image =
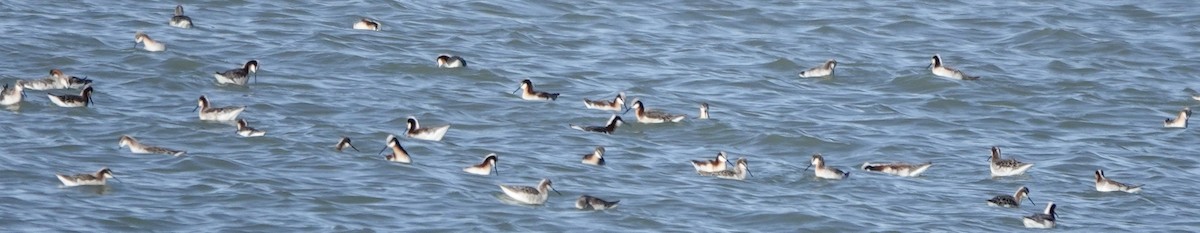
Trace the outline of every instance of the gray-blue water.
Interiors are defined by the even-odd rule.
[[[383,231],[838,231],[997,232],[1023,229],[1020,217],[1041,211],[1046,202],[1058,203],[1060,231],[1200,231],[1199,177],[1196,129],[1163,129],[1162,120],[1193,104],[1200,59],[1200,13],[1194,1],[819,1],[815,2],[694,0],[602,1],[403,2],[229,1],[184,4],[198,27],[184,30],[166,25],[175,3],[132,1],[0,1],[0,83],[44,77],[52,67],[95,80],[95,106],[72,109],[53,106],[42,91],[30,91],[18,110],[0,110],[0,229],[11,232],[56,231]],[[648,107],[695,116],[699,102],[711,104],[713,119],[651,125],[629,122],[612,136],[574,131],[567,124],[600,125],[611,113],[583,108],[582,98],[609,98],[619,90],[644,101]],[[376,154],[388,134],[401,134],[406,116],[416,116],[426,125],[453,125],[443,142],[401,139],[416,163],[392,164]],[[201,122],[192,111],[199,95],[207,95],[215,106],[248,105],[241,117],[269,134],[258,138],[237,138],[232,124]],[[697,176],[687,161],[710,158],[718,151],[747,157],[754,176],[740,182]],[[543,206],[506,205],[497,184],[534,184],[541,178],[551,178],[559,192]],[[1008,156],[1036,164],[1025,176],[990,179],[986,162],[990,146],[1000,146]],[[866,161],[934,162],[935,166],[919,178],[900,178],[857,170]],[[121,179],[103,187],[62,188],[54,173],[90,173],[106,165]],[[261,62],[258,80],[247,88],[216,85],[211,73],[239,67],[250,58]],[[116,146],[119,135],[134,135],[144,143],[190,151],[183,157],[133,154]],[[853,172],[848,180],[825,181],[802,172],[811,153],[824,153],[829,165]],[[1146,185],[1142,194],[1098,193],[1091,187],[1095,168],[1118,181]],[[1013,191],[1027,185],[1036,204],[1012,209],[985,206],[986,199]],[[948,65],[984,78],[968,82],[936,78],[925,67],[936,52]],[[556,102],[524,102],[511,93],[521,79],[532,79],[537,89],[563,93]],[[582,193],[622,202],[616,210],[592,212],[574,210],[573,201]],[[489,153],[500,154],[499,176],[473,176],[460,171]],[[840,61],[835,78],[801,79],[796,73],[832,58]],[[461,55],[471,63],[467,69],[436,69],[433,58],[442,53]],[[167,44],[167,51],[154,53],[133,48],[136,30]],[[583,165],[578,159],[597,145],[606,146],[607,167]],[[350,136],[362,152],[337,153],[331,148],[340,136]],[[348,29],[362,16],[382,22],[382,32]]]

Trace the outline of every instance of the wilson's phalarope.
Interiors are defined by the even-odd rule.
[[[135,44],[140,43],[144,44],[143,50],[154,52],[161,51],[165,51],[165,44],[154,40],[146,34],[139,31],[135,33]]]
[[[62,182],[65,187],[69,187],[85,185],[106,185],[106,179],[111,178],[116,179],[111,169],[105,167],[92,174],[80,174],[72,175],[56,174],[56,177]]]
[[[575,204],[576,208],[582,210],[604,210],[616,208],[619,204],[619,200],[610,202],[602,199],[587,195],[581,195],[577,200]]]
[[[199,116],[200,120],[219,121],[231,121],[237,118],[238,115],[246,109],[246,106],[230,107],[225,107],[217,108],[211,107],[207,97],[203,95],[198,98],[198,106],[193,111],[199,110]]]
[[[388,135],[387,140],[386,147],[382,149],[379,153],[383,153],[384,150],[391,148],[394,153],[385,155],[385,158],[387,161],[403,163],[413,163],[409,155],[405,149],[401,145],[397,137],[393,135]]]
[[[527,186],[507,185],[499,185],[502,191],[510,198],[522,203],[534,205],[539,205],[544,203],[548,198],[548,192],[552,190],[560,195],[562,194],[552,187],[552,182],[548,179],[542,179],[537,186],[537,188]]]
[[[1105,177],[1103,170],[1095,170],[1095,187],[1097,191],[1103,192],[1124,191],[1122,192],[1135,193],[1141,191],[1141,187],[1144,185],[1130,185],[1111,180]]]
[[[468,167],[464,168],[463,171],[473,174],[486,176],[491,174],[494,169],[499,176],[497,163],[498,161],[498,157],[495,153],[491,153],[486,156],[482,163]]]
[[[833,59],[829,59],[821,65],[801,72],[799,73],[799,77],[807,78],[820,77],[833,76],[837,62]]]
[[[169,25],[172,26],[182,28],[191,28],[193,24],[191,18],[184,15],[184,11],[182,5],[177,5],[175,9],[174,16],[170,20]]]
[[[177,156],[181,156],[186,154],[186,151],[174,150],[165,148],[146,145],[141,144],[138,140],[128,135],[121,135],[119,142],[119,148],[129,147],[131,152],[135,154],[161,154]]]
[[[26,80],[22,82],[23,88],[33,90],[69,89],[82,88],[92,83],[92,80],[85,78],[80,78],[64,74],[60,69],[53,69],[49,71],[50,76],[42,79],[32,80]]]
[[[467,66],[467,61],[464,59],[458,56],[444,54],[440,54],[435,60],[439,68],[458,68]]]
[[[1178,113],[1176,119],[1167,118],[1164,122],[1164,127],[1169,128],[1186,128],[1188,119],[1189,119],[1192,112],[1189,107],[1185,107]]]
[[[359,151],[358,149],[354,147],[351,143],[351,139],[343,136],[335,146],[335,149],[340,152],[344,149],[344,148],[349,147],[355,150],[355,151]]]
[[[709,105],[706,103],[702,103],[700,104],[699,117],[697,118],[702,119],[709,119]]]
[[[17,80],[11,87],[6,84],[0,92],[0,105],[14,105],[20,103],[26,95],[23,87],[25,80]]]
[[[897,163],[869,163],[869,162],[862,165],[863,170],[873,171],[893,175],[905,177],[914,177],[924,172],[933,165],[929,162],[919,164]]]
[[[991,176],[995,177],[1002,176],[1013,176],[1022,174],[1035,164],[1021,162],[1015,159],[1001,159],[1001,150],[997,147],[993,146],[991,149],[991,156],[989,156]]]
[[[592,100],[585,98],[583,99],[586,109],[594,109],[610,111],[623,111],[626,106],[625,103],[625,92],[619,92],[614,99],[610,101],[606,100]]]
[[[723,171],[727,169],[727,157],[724,151],[719,151],[716,156],[715,160],[693,160],[691,161],[694,167],[697,172],[714,172]]]
[[[639,99],[633,103],[631,108],[625,111],[635,110],[636,119],[638,123],[654,123],[677,122],[681,121],[687,116],[683,115],[679,115],[671,114],[660,111],[654,110],[650,110],[646,109],[641,101]]]
[[[406,134],[407,137],[421,140],[440,141],[444,136],[450,127],[449,125],[421,128],[416,118],[411,116],[407,119]]]
[[[87,85],[80,93],[80,95],[63,95],[47,94],[48,98],[56,105],[62,107],[86,107],[90,104],[92,104],[92,98],[93,88]]]
[[[585,154],[582,158],[582,164],[597,165],[601,166],[605,165],[605,159],[602,157],[605,152],[605,148],[602,146],[597,146],[592,153]]]
[[[937,76],[951,79],[966,80],[976,80],[980,78],[979,76],[970,76],[958,70],[945,66],[944,65],[939,55],[935,54],[932,58],[931,64],[929,66],[933,74]]]
[[[1022,186],[1012,195],[998,195],[986,201],[989,206],[996,206],[1010,208],[1016,208],[1020,206],[1021,199],[1025,199],[1029,200],[1031,204],[1035,204],[1029,196],[1029,188]]]
[[[256,81],[257,72],[259,65],[256,60],[249,60],[242,68],[236,69],[232,69],[222,72],[215,72],[214,76],[219,84],[226,84],[245,85],[250,78],[249,75],[253,73]]]
[[[381,27],[380,28],[381,25],[377,22],[366,18],[362,18],[362,19],[354,24],[352,25],[353,29],[362,30],[367,30],[380,31]]]
[[[735,165],[733,170],[726,170],[711,172],[700,172],[701,175],[708,176],[713,176],[724,179],[744,180],[747,174],[753,176],[748,167],[748,161],[743,157],[736,160]]]
[[[1034,214],[1030,216],[1026,216],[1022,218],[1023,223],[1026,228],[1054,228],[1056,225],[1055,220],[1056,222],[1057,215],[1055,210],[1057,205],[1050,201],[1047,206],[1043,212]]]
[[[519,88],[513,92],[514,94],[518,91],[522,91],[521,98],[525,100],[556,100],[560,93],[552,93],[536,91],[534,90],[532,82],[528,79],[524,79],[526,80],[521,81]]]
[[[606,122],[605,126],[581,126],[572,124],[568,124],[571,128],[587,132],[597,132],[606,134],[610,134],[614,133],[616,128],[624,122],[620,116],[614,115]]]
[[[810,165],[806,167],[805,171],[811,167],[815,167],[814,172],[815,176],[819,178],[830,179],[843,179],[848,177],[850,173],[842,171],[836,168],[826,167],[825,161],[823,157],[820,153],[817,153],[812,156]]]
[[[243,137],[257,137],[264,136],[266,132],[264,131],[258,130],[249,126],[246,120],[242,119],[238,119],[237,124],[237,129],[236,133]]]

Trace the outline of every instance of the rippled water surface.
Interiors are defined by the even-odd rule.
[[[1186,106],[1196,105],[1200,13],[1194,1],[1094,1],[1090,3],[1047,1],[822,1],[818,2],[697,0],[601,1],[438,1],[432,2],[220,1],[184,5],[198,27],[184,30],[167,26],[174,4],[133,1],[0,1],[0,83],[43,77],[51,67],[95,80],[95,106],[73,109],[56,107],[44,96],[76,90],[30,91],[21,106],[0,112],[0,229],[16,232],[52,230],[117,231],[581,231],[883,231],[996,232],[1022,229],[1020,217],[1041,211],[1046,202],[1058,203],[1060,231],[1199,231],[1197,130],[1163,128],[1162,121]],[[582,108],[582,98],[609,98],[620,90],[656,109],[695,116],[700,102],[711,104],[713,119],[654,125],[629,122],[611,136],[570,130],[568,124],[600,125],[612,113]],[[443,141],[401,140],[416,161],[410,165],[390,163],[377,154],[388,134],[401,134],[407,117],[416,116],[426,125],[453,125]],[[215,106],[248,106],[241,116],[269,134],[258,138],[237,138],[231,124],[199,121],[192,110],[199,95],[207,95]],[[698,176],[687,161],[712,157],[719,150],[748,159],[753,176],[741,182]],[[509,205],[496,184],[532,184],[549,177],[560,192],[542,206]],[[1000,146],[1007,155],[1036,164],[1025,176],[989,178],[986,160],[990,146]],[[902,178],[860,171],[858,166],[867,161],[933,162],[935,166],[919,178]],[[102,187],[62,188],[52,174],[92,172],[107,165],[121,180]],[[257,81],[246,87],[216,85],[211,72],[235,68],[253,58],[262,64]],[[132,154],[116,145],[119,135],[134,135],[144,143],[190,151],[183,157]],[[1099,193],[1092,188],[1092,171],[1103,168],[1113,180],[1146,185],[1141,194]],[[853,172],[848,180],[825,181],[803,172],[811,154],[820,152],[832,166]],[[936,52],[948,65],[984,77],[976,82],[936,78],[925,67]],[[1011,192],[1027,185],[1036,204],[1012,209],[985,206],[984,199]],[[523,101],[511,93],[521,79],[532,79],[537,89],[563,93],[556,102]],[[574,199],[583,193],[622,202],[616,210],[589,212],[574,210]],[[499,176],[473,176],[460,171],[489,153],[500,154]],[[835,78],[801,79],[796,74],[831,58],[840,61]],[[466,69],[436,69],[433,58],[442,53],[461,55],[471,63]],[[167,51],[154,53],[133,48],[136,30],[167,44]],[[597,145],[606,146],[607,167],[583,165],[578,159]],[[348,29],[359,17],[375,18],[384,24],[381,32]],[[338,153],[331,148],[340,136],[350,136],[363,152]]]

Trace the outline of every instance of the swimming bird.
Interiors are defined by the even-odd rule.
[[[206,96],[203,95],[198,98],[198,106],[193,111],[199,110],[199,116],[200,120],[217,121],[231,121],[237,118],[238,115],[245,110],[246,106],[228,107],[215,108],[210,106],[210,104]]]
[[[380,31],[381,27],[380,28],[381,25],[377,22],[366,18],[362,18],[361,20],[353,24],[353,29],[362,30],[367,30]]]
[[[1057,205],[1052,202],[1048,202],[1048,205],[1042,213],[1037,213],[1030,216],[1026,216],[1022,218],[1022,222],[1026,228],[1054,228],[1056,225],[1056,221],[1057,215],[1055,210]]]
[[[582,210],[604,210],[616,208],[619,204],[619,200],[610,202],[602,199],[587,195],[581,195],[577,200],[575,204],[576,208]]]
[[[799,77],[808,78],[821,77],[832,76],[835,70],[834,70],[837,65],[837,61],[833,59],[829,59],[821,65],[801,72],[799,73]]]
[[[93,88],[89,86],[83,89],[80,93],[80,95],[63,95],[47,94],[48,98],[56,105],[62,107],[86,107],[92,103],[92,98]]]
[[[522,90],[521,98],[525,100],[556,100],[560,93],[552,93],[536,91],[534,90],[532,82],[528,79],[524,79],[521,83],[518,89],[513,91],[514,95],[518,90]]]
[[[378,153],[381,153],[388,148],[392,149],[393,153],[385,155],[385,158],[387,161],[403,163],[413,163],[407,151],[403,148],[395,135],[389,135],[386,140],[387,145]]]
[[[237,129],[236,133],[243,137],[257,137],[264,136],[266,132],[261,130],[258,130],[249,126],[247,121],[243,119],[238,119],[237,124]]]
[[[0,92],[0,105],[12,105],[19,104],[23,99],[26,96],[23,85],[26,80],[17,80],[11,87],[6,84]]]
[[[896,163],[869,163],[869,162],[862,165],[863,170],[873,171],[893,175],[905,177],[914,177],[919,175],[932,166],[932,162],[928,162],[920,164]]]
[[[1018,208],[1023,198],[1029,200],[1031,204],[1035,204],[1029,196],[1029,188],[1022,186],[1012,195],[998,195],[986,201],[989,206],[996,206],[1010,208]]]
[[[497,164],[498,160],[498,156],[494,153],[489,153],[491,154],[486,155],[482,163],[468,167],[464,168],[463,171],[468,173],[485,176],[490,175],[493,170],[495,170],[498,176],[498,168]]]
[[[111,169],[105,167],[92,174],[78,174],[72,175],[56,174],[56,177],[62,182],[65,187],[69,187],[85,185],[106,185],[106,179],[111,178],[116,179]]]
[[[687,116],[681,115],[672,114],[656,110],[647,110],[643,104],[641,100],[636,100],[632,105],[631,109],[626,111],[634,110],[636,117],[638,123],[654,123],[677,122],[681,121]]]
[[[733,170],[724,170],[712,172],[700,172],[701,175],[706,176],[713,176],[724,179],[744,180],[747,174],[753,176],[748,167],[748,161],[743,157],[736,160],[735,165]]]
[[[727,156],[725,152],[719,151],[716,156],[715,160],[692,160],[692,164],[697,172],[714,172],[723,171],[727,169]]]
[[[619,126],[624,122],[619,115],[613,115],[606,123],[604,126],[584,126],[569,124],[571,128],[587,132],[595,132],[607,134],[611,134],[615,132],[615,129]]]
[[[702,103],[700,104],[699,117],[697,118],[702,119],[709,119],[709,105],[706,103]]]
[[[249,60],[242,68],[236,69],[232,69],[222,72],[215,72],[214,76],[219,84],[225,84],[246,85],[247,81],[249,81],[249,75],[252,73],[256,76],[259,65],[256,60]]]
[[[937,76],[951,79],[966,80],[976,80],[980,78],[979,76],[970,76],[964,73],[959,70],[948,67],[943,64],[941,59],[939,55],[935,54],[932,58],[931,64],[929,66],[933,74]]]
[[[160,51],[164,51],[166,47],[164,43],[161,43],[152,39],[146,34],[140,31],[135,33],[135,47],[137,43],[141,43],[144,45],[143,49],[147,51],[155,52]]]
[[[597,146],[592,153],[584,154],[581,161],[583,164],[596,165],[601,166],[605,165],[605,159],[602,157],[605,152],[605,148],[602,146]]]
[[[843,179],[848,177],[850,173],[842,171],[836,168],[826,167],[825,161],[823,157],[820,153],[817,153],[812,156],[810,165],[806,167],[805,171],[810,167],[816,167],[814,171],[815,176],[819,178],[830,179]]]
[[[421,128],[416,118],[411,116],[407,119],[406,134],[407,137],[412,138],[423,140],[438,141],[442,140],[442,139],[450,127],[450,125],[446,125],[431,127]]]
[[[33,90],[70,89],[82,88],[92,83],[92,80],[86,78],[80,78],[64,74],[60,69],[52,69],[49,71],[50,76],[42,79],[32,80],[25,80],[22,84],[23,88]]]
[[[160,154],[178,156],[186,155],[186,151],[177,150],[159,147],[152,146],[141,144],[138,140],[131,136],[127,135],[122,135],[119,140],[119,148],[129,147],[131,152],[135,154]]]
[[[190,17],[184,15],[184,11],[182,5],[176,5],[174,15],[170,20],[168,25],[181,28],[191,28],[193,25],[192,21]]]
[[[498,185],[501,189],[508,197],[524,204],[539,205],[544,203],[548,198],[548,192],[553,191],[561,195],[561,193],[554,189],[550,180],[548,179],[542,179],[539,183],[536,188],[527,186],[507,185]]]
[[[625,92],[619,92],[614,99],[610,101],[606,100],[592,100],[585,98],[583,99],[586,109],[594,109],[610,111],[622,111],[626,107],[625,98]]]
[[[989,156],[991,176],[995,177],[1002,176],[1013,176],[1022,174],[1035,164],[1021,162],[1015,159],[1001,159],[1001,153],[998,147],[993,146],[991,149],[991,156]]]
[[[467,66],[467,61],[461,57],[452,55],[444,54],[440,54],[435,60],[439,68],[458,68]]]
[[[1105,177],[1103,170],[1096,170],[1094,175],[1095,177],[1095,186],[1096,190],[1102,192],[1106,192],[1121,191],[1129,193],[1135,193],[1141,191],[1141,187],[1144,185],[1130,185],[1111,180]]]
[[[350,147],[356,151],[360,151],[358,149],[354,147],[351,143],[351,139],[343,136],[335,146],[335,149],[340,152],[346,147]]]
[[[1180,111],[1175,119],[1167,118],[1164,122],[1164,127],[1169,128],[1187,128],[1187,121],[1192,113],[1189,107],[1185,107]]]

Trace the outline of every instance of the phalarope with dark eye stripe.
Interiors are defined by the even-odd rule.
[[[531,80],[527,79],[521,81],[519,88],[513,92],[514,94],[518,91],[522,91],[521,98],[525,100],[556,100],[560,93],[552,93],[536,91],[534,89]]]
[[[398,138],[393,135],[388,135],[387,140],[386,138],[387,143],[386,147],[382,149],[379,153],[383,153],[384,150],[391,148],[394,153],[385,155],[385,158],[387,161],[403,163],[413,163],[409,155],[405,149],[401,145]]]
[[[991,176],[995,177],[1002,176],[1013,176],[1022,174],[1032,167],[1035,164],[1021,162],[1014,159],[1001,159],[1001,152],[999,148],[995,146],[991,148],[990,165]]]
[[[440,141],[444,136],[450,127],[450,125],[437,126],[431,127],[421,128],[416,118],[414,117],[410,117],[407,119],[406,134],[407,137],[421,140]]]
[[[524,204],[539,205],[544,203],[548,198],[548,192],[553,191],[561,195],[558,191],[553,188],[552,183],[549,179],[542,179],[539,183],[536,188],[528,186],[508,185],[498,185],[501,189],[508,197]]]
[[[736,160],[735,165],[733,170],[726,170],[711,172],[700,172],[701,175],[708,176],[713,176],[724,179],[744,180],[747,174],[753,176],[748,167],[748,161],[743,157]]]
[[[249,74],[254,74],[256,81],[257,72],[259,65],[256,60],[249,60],[242,68],[236,69],[232,69],[222,72],[215,72],[214,76],[219,84],[224,84],[245,85],[250,78]]]
[[[700,106],[699,115],[698,119],[709,119],[709,105],[706,103],[701,103]]]
[[[584,154],[581,161],[583,164],[596,165],[601,166],[605,165],[605,160],[603,156],[605,152],[605,148],[602,146],[597,146],[592,153]]]
[[[1029,188],[1022,186],[1012,195],[998,195],[986,201],[989,206],[996,206],[1010,208],[1018,208],[1023,198],[1029,200],[1031,204],[1036,204],[1029,196]]]
[[[56,176],[62,183],[65,187],[69,187],[85,185],[106,185],[106,179],[111,178],[116,179],[111,169],[105,167],[92,174],[80,174],[72,175],[56,174]]]
[[[716,156],[715,160],[692,160],[692,164],[697,172],[714,172],[723,171],[727,169],[727,156],[724,151],[719,151]]]
[[[833,59],[829,59],[821,65],[801,72],[799,73],[799,77],[807,78],[820,77],[832,76],[834,74],[834,70],[837,65],[837,61]]]
[[[914,177],[919,175],[932,166],[932,162],[928,162],[920,164],[896,163],[868,163],[870,162],[862,164],[862,169],[872,171],[893,175],[905,177]]]
[[[238,119],[237,124],[237,129],[236,133],[243,137],[257,137],[264,136],[266,132],[261,130],[258,130],[249,126],[247,121],[243,119]]]
[[[53,69],[49,71],[50,76],[42,79],[32,80],[26,80],[22,82],[23,88],[33,90],[69,89],[73,89],[82,88],[92,83],[92,80],[85,78],[80,78],[64,74],[60,69]]]
[[[89,86],[83,89],[80,93],[80,95],[63,95],[47,94],[48,98],[56,105],[62,107],[86,107],[92,103],[92,98],[93,88]]]
[[[591,100],[586,98],[583,100],[586,108],[589,109],[594,109],[610,111],[622,111],[626,108],[625,97],[625,93],[620,91],[612,101],[604,100]]]
[[[571,128],[587,132],[595,132],[607,134],[611,134],[615,132],[615,129],[619,126],[624,122],[620,116],[614,115],[606,122],[605,126],[581,126],[572,124],[568,124]]]
[[[440,54],[435,60],[439,68],[459,68],[467,66],[467,62],[462,58],[458,56],[451,55],[445,54]]]
[[[356,151],[360,151],[358,149],[354,147],[351,143],[351,139],[343,136],[335,146],[335,149],[340,152],[344,149],[344,148],[349,147]]]
[[[843,179],[848,177],[850,173],[842,171],[838,169],[829,167],[826,166],[825,161],[823,157],[820,153],[815,153],[812,157],[810,165],[806,167],[805,171],[810,167],[815,167],[814,172],[815,176],[819,178],[830,179]]]
[[[152,39],[146,34],[140,31],[135,33],[135,44],[140,43],[144,45],[143,49],[147,51],[155,52],[160,51],[164,51],[166,47],[164,43],[161,43]]]
[[[186,155],[186,151],[175,150],[159,147],[152,146],[141,144],[138,140],[131,136],[127,135],[121,135],[119,142],[119,148],[129,147],[131,152],[135,154],[160,154],[178,156]]]
[[[6,84],[0,92],[0,105],[15,105],[20,103],[26,95],[23,87],[25,80],[17,80],[11,87]]]
[[[199,110],[199,116],[200,120],[217,121],[232,121],[237,118],[238,115],[246,109],[246,106],[228,107],[215,108],[210,106],[210,104],[206,96],[203,95],[198,98],[198,106],[193,111]]]
[[[963,80],[976,80],[980,78],[979,76],[970,76],[962,72],[962,71],[945,66],[942,62],[942,60],[939,55],[935,54],[932,58],[931,64],[929,66],[933,74],[940,77],[952,79]]]
[[[602,199],[587,195],[581,195],[577,200],[575,204],[576,208],[582,210],[604,210],[616,208],[619,204],[619,200],[610,202]]]
[[[353,24],[352,28],[354,29],[361,30],[365,30],[380,31],[381,28],[379,23],[373,20],[371,20],[367,18],[362,18],[361,20]]]
[[[678,122],[683,120],[686,116],[682,115],[671,114],[656,110],[648,110],[640,100],[636,100],[627,112],[631,110],[635,111],[636,118],[638,123],[655,123]]]
[[[1140,192],[1143,185],[1130,185],[1111,180],[1105,177],[1103,170],[1096,170],[1094,175],[1095,177],[1095,187],[1097,191],[1102,192],[1107,192],[1120,191],[1129,193],[1133,193]]]
[[[1185,107],[1178,113],[1176,119],[1167,118],[1164,122],[1164,127],[1169,128],[1186,128],[1188,119],[1189,119],[1192,112],[1189,107]]]
[[[193,25],[192,21],[190,17],[184,15],[184,11],[182,5],[177,5],[175,8],[174,16],[170,19],[169,24],[170,26],[182,28],[191,28]]]
[[[1022,218],[1022,222],[1026,228],[1054,228],[1056,225],[1056,220],[1057,216],[1056,211],[1056,206],[1053,202],[1049,202],[1047,206],[1042,213],[1038,213],[1030,216],[1026,216]]]
[[[464,168],[463,171],[468,173],[485,176],[490,175],[493,170],[499,175],[497,163],[498,161],[498,157],[495,153],[491,153],[486,156],[482,163],[468,167]]]

